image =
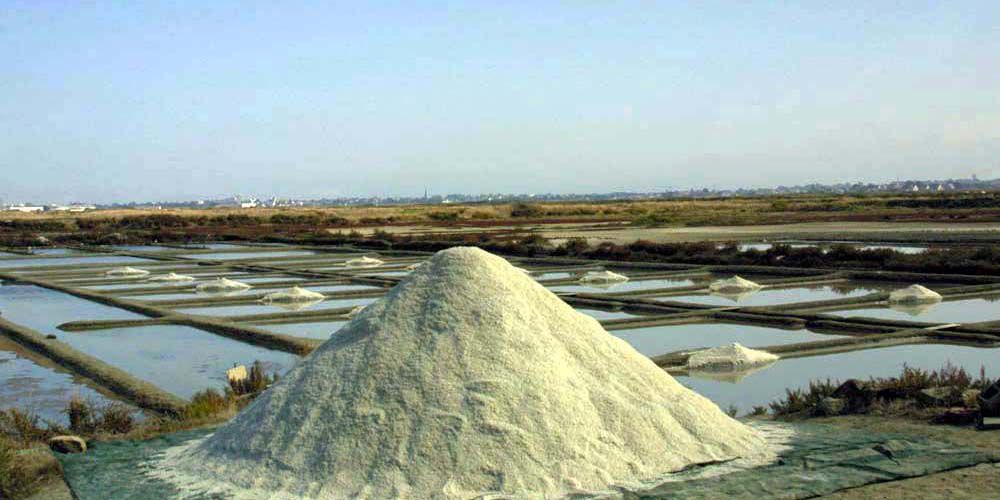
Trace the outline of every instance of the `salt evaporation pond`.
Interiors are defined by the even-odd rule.
[[[20,346],[0,336],[0,408],[15,408],[35,414],[43,420],[68,425],[68,419],[65,410],[69,401],[74,396],[101,404],[111,402],[105,396],[78,380],[73,376],[45,359],[28,353]]]
[[[620,319],[637,318],[638,315],[622,311],[611,311],[598,309],[580,308],[576,308],[576,311],[587,315],[599,320],[609,320]]]
[[[20,269],[29,267],[50,266],[63,266],[79,264],[135,264],[140,265],[144,263],[157,262],[153,260],[126,256],[109,256],[99,255],[97,256],[92,256],[49,258],[33,258],[29,257],[24,259],[0,260],[0,271],[5,268]],[[71,269],[69,270],[76,271],[81,269]],[[98,269],[93,272],[99,273]]]
[[[254,304],[250,305],[240,305],[176,309],[177,312],[192,314],[212,316],[237,316],[270,313],[289,312],[287,308],[278,305],[264,304]],[[368,305],[382,297],[360,297],[362,298],[339,299],[329,299],[301,309],[311,311],[329,309],[347,308],[362,305]]]
[[[995,375],[1000,367],[1000,349],[982,348],[940,344],[915,344],[811,357],[784,359],[753,373],[735,383],[691,376],[674,375],[679,382],[710,399],[722,408],[734,405],[742,412],[747,412],[755,405],[764,405],[784,397],[786,389],[807,388],[810,381],[824,380],[843,381],[852,378],[865,380],[871,377],[885,377],[898,376],[902,371],[904,365],[925,370],[938,370],[947,363],[964,368],[972,377],[978,377],[981,367],[985,367],[987,375]]]
[[[65,248],[34,248],[30,251],[36,255],[86,255],[76,250]]]
[[[802,287],[764,289],[737,295],[694,294],[662,297],[656,297],[660,300],[687,302],[708,305],[730,306],[734,305],[745,306],[765,306],[801,302],[819,301],[858,297],[879,292],[886,292],[899,287],[881,284],[864,284],[850,289],[840,285],[826,285]]]
[[[317,253],[310,251],[302,251],[295,250],[291,251],[272,251],[250,252],[230,252],[208,253],[186,254],[180,255],[181,257],[198,260],[238,260],[264,258],[274,258],[315,255]]]
[[[222,388],[226,382],[225,370],[236,364],[248,365],[257,360],[261,361],[268,372],[283,373],[297,361],[297,356],[252,345],[186,326],[156,325],[136,328],[121,328],[62,334],[60,339],[75,348],[181,397],[188,398],[198,391],[208,388]]]
[[[334,333],[345,325],[347,321],[335,321],[333,322],[297,323],[279,324],[253,325],[259,328],[282,334],[298,337],[326,340]]]
[[[554,292],[591,293],[612,293],[623,292],[692,286],[698,283],[692,279],[686,278],[671,279],[632,280],[625,282],[605,285],[599,284],[571,284],[550,286],[549,289]]]
[[[836,339],[842,336],[815,333],[808,330],[786,330],[764,327],[730,324],[697,323],[693,324],[673,325],[608,331],[609,333],[626,341],[642,354],[651,357],[677,351],[709,348],[736,342],[748,347],[752,347]]]
[[[576,273],[561,271],[550,271],[546,272],[532,273],[532,277],[540,281],[546,280],[561,279],[567,279],[572,278],[579,275]]]
[[[744,243],[738,245],[739,251],[746,251],[750,250],[763,251],[769,250],[777,244],[784,244],[792,248],[809,248],[811,247],[820,248],[826,251],[831,247],[835,245],[846,245],[854,247],[860,250],[873,250],[886,249],[895,251],[904,254],[918,254],[928,251],[928,246],[877,244],[864,244],[856,242],[788,243],[780,243]]]
[[[885,319],[937,323],[967,323],[991,321],[1000,321],[1000,296],[984,298],[979,298],[941,302],[895,309],[887,307],[845,310],[831,313],[843,317],[867,317]]]
[[[0,289],[0,312],[6,320],[34,329],[44,334],[56,334],[61,340],[66,333],[55,328],[60,324],[71,321],[82,320],[125,319],[145,318],[143,316],[113,307],[100,304],[66,294],[31,285],[2,285]]]
[[[175,248],[161,246],[153,245],[114,245],[109,248],[114,250],[123,251],[132,251],[155,252],[173,250],[179,250]]]

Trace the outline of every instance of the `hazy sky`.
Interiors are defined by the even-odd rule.
[[[240,193],[308,196],[389,195],[459,192],[579,192],[697,187],[763,186],[821,181],[1000,176],[1000,2],[899,1],[785,2],[466,2],[89,2],[0,0],[0,200],[51,201],[175,200]]]

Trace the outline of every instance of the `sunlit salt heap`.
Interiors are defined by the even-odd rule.
[[[774,362],[778,359],[776,355],[763,351],[746,348],[738,343],[729,344],[695,352],[688,357],[687,365],[689,369],[708,370],[741,370]]]
[[[606,270],[604,271],[591,271],[584,274],[579,280],[580,282],[605,284],[610,283],[621,283],[629,281],[629,277]]]
[[[231,292],[247,290],[253,287],[251,285],[222,277],[218,278],[218,279],[199,284],[196,288],[197,291],[202,292],[216,293],[225,292]]]
[[[920,285],[915,284],[908,287],[891,292],[889,298],[889,302],[894,303],[912,304],[927,303],[934,303],[942,300],[942,296],[936,292]]]
[[[384,261],[379,259],[366,256],[364,256],[355,259],[351,259],[345,262],[345,266],[350,267],[357,267],[361,268],[378,267],[384,264]]]
[[[326,297],[321,293],[312,291],[296,286],[287,290],[270,293],[261,298],[261,302],[268,303],[289,303],[318,302],[323,301]]]
[[[182,275],[172,272],[165,275],[159,275],[150,277],[148,281],[157,282],[188,282],[196,280],[193,276]]]
[[[149,275],[149,271],[126,266],[127,267],[118,267],[106,271],[105,275],[109,277],[141,277]]]
[[[714,292],[725,293],[734,293],[752,291],[762,288],[762,285],[738,276],[734,276],[730,278],[717,280],[710,284],[709,289]]]
[[[690,464],[760,454],[765,442],[751,429],[725,415],[712,402],[687,389],[623,341],[605,332],[596,320],[579,313],[504,260],[474,248],[454,248],[440,252],[329,339],[241,413],[202,442],[169,452],[161,470],[179,483],[223,490],[229,487],[259,497],[378,498],[471,498],[482,492],[559,495],[575,489],[602,490],[610,484],[653,478]]]

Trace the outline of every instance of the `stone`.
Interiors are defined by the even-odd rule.
[[[972,425],[978,422],[979,418],[979,413],[977,410],[958,407],[953,407],[946,410],[932,419],[931,423],[935,424],[944,425],[965,426]]]
[[[961,398],[964,406],[968,408],[978,408],[978,397],[981,393],[981,391],[977,389],[967,389],[962,393]]]
[[[69,435],[60,435],[52,437],[48,441],[49,448],[54,451],[67,454],[82,453],[87,450],[87,444],[85,440],[79,436]]]
[[[847,405],[845,400],[831,397],[826,397],[820,401],[816,408],[816,414],[819,416],[833,416],[842,414]]]
[[[849,413],[855,413],[860,412],[867,408],[871,403],[873,399],[873,393],[864,383],[856,379],[849,379],[840,385],[831,395],[834,398],[840,399],[846,401],[846,411]]]
[[[934,387],[921,390],[917,395],[917,401],[922,405],[928,407],[948,407],[960,401],[960,395],[955,387],[948,386],[942,387]]]

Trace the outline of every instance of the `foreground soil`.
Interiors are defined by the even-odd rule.
[[[883,499],[887,500],[920,499],[928,500],[963,499],[1000,499],[1000,462],[939,473],[912,479],[875,484],[841,491],[822,498],[841,500]],[[977,431],[971,428],[930,425],[912,420],[869,416],[847,416],[813,420],[809,421],[848,427],[854,430],[868,430],[875,432],[904,433],[948,441],[956,444],[974,447],[1000,455],[1000,430],[988,431]]]

